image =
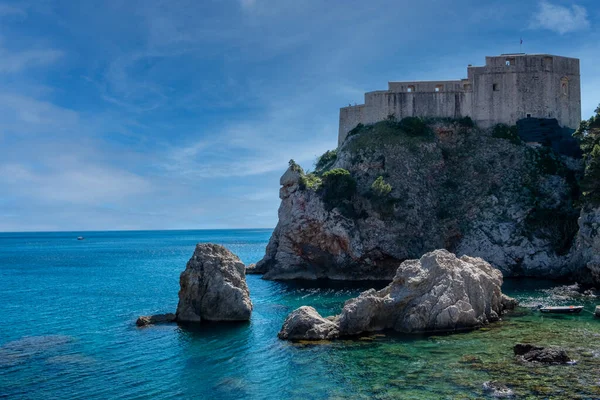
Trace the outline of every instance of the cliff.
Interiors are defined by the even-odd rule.
[[[578,231],[579,210],[574,205],[579,195],[577,180],[582,168],[581,161],[557,154],[547,147],[531,146],[522,142],[513,127],[499,126],[486,130],[477,129],[470,120],[439,120],[426,123],[416,117],[398,121],[390,120],[354,129],[336,152],[321,158],[314,174],[306,174],[293,161],[281,180],[279,221],[268,245],[265,255],[253,272],[264,273],[264,279],[392,279],[399,263],[438,248],[444,248],[456,254],[482,258],[501,270],[505,276],[529,276],[562,277],[574,274],[572,246]]]

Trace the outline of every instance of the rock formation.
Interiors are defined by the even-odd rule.
[[[530,362],[536,362],[546,364],[567,364],[573,362],[564,349],[557,347],[544,347],[528,344],[516,344],[513,349],[515,355],[520,357],[523,361]]]
[[[286,319],[281,330],[278,334],[279,339],[296,340],[319,340],[332,339],[339,336],[338,326],[332,320],[321,317],[319,313],[312,307],[306,306],[302,306],[291,313]]]
[[[141,316],[136,320],[136,324],[138,327],[142,327],[157,324],[167,323],[171,323],[176,321],[176,315],[172,313],[165,314],[160,314],[148,316]]]
[[[451,331],[476,328],[497,320],[504,310],[516,305],[515,301],[501,293],[502,273],[480,258],[464,256],[458,258],[453,254],[445,250],[436,250],[422,256],[420,260],[407,260],[400,265],[392,282],[386,287],[378,291],[371,289],[346,302],[340,315],[329,319],[324,319],[312,308],[304,307],[293,312],[286,321],[279,336],[283,338],[323,339],[335,336],[346,336],[387,329],[408,333],[440,331]],[[290,335],[290,331],[294,331],[294,336]],[[337,325],[336,331],[332,325]]]
[[[252,308],[249,291],[245,279],[245,266],[238,257],[222,246],[214,244],[198,244],[194,253],[180,277],[179,301],[176,314],[178,322],[223,321],[244,321],[250,319]]]
[[[581,172],[581,162],[555,154],[547,148],[529,146],[500,129],[482,130],[455,122],[435,122],[423,128],[423,132],[412,132],[400,123],[385,121],[374,125],[357,128],[338,149],[336,158],[316,174],[305,174],[297,165],[292,165],[281,178],[279,221],[267,247],[266,254],[253,271],[264,272],[264,279],[374,279],[391,280],[399,263],[439,248],[445,248],[459,255],[466,254],[483,258],[502,271],[505,276],[531,276],[560,277],[572,275],[575,267],[569,262],[571,245],[577,233],[578,210],[573,205],[577,190],[576,176]],[[323,171],[344,168],[356,182],[356,190],[349,201],[327,203],[323,186],[319,184]],[[378,192],[371,187],[380,175],[391,187],[390,193]]]

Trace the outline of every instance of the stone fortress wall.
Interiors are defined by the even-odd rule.
[[[365,93],[365,104],[340,108],[340,117],[338,145],[342,143],[350,130],[360,123],[365,124],[374,123],[385,119],[391,115],[398,119],[411,116],[428,117],[448,117],[453,118],[470,117],[481,127],[489,127],[499,123],[514,125],[518,120],[529,117],[538,118],[556,118],[561,126],[576,129],[581,120],[580,68],[578,59],[545,54],[504,54],[499,56],[487,57],[485,66],[478,67],[468,66],[466,79],[445,81],[388,82],[388,90]]]

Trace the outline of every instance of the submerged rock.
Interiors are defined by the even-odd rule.
[[[371,289],[346,302],[340,315],[331,319],[332,323],[337,325],[340,336],[356,335],[361,333],[390,329],[400,332],[409,333],[439,331],[451,331],[476,328],[497,320],[505,309],[514,308],[516,301],[501,293],[502,273],[481,259],[465,256],[458,258],[453,254],[445,250],[437,250],[426,254],[419,260],[407,260],[400,265],[392,283],[378,291]],[[291,321],[302,320],[300,333],[319,330],[316,325],[324,323],[324,319],[315,312],[308,317],[304,317],[310,308],[293,311],[283,328]],[[283,334],[279,338],[288,338]],[[333,327],[327,325],[332,332]]]
[[[335,338],[339,336],[338,326],[334,321],[324,318],[312,307],[306,306],[302,306],[291,313],[286,319],[278,335],[279,339],[296,340],[325,340]]]
[[[496,381],[487,381],[483,383],[483,391],[491,396],[495,398],[505,398],[512,397],[515,395],[513,391],[504,384]]]
[[[176,314],[178,322],[223,321],[244,321],[250,319],[252,308],[249,291],[245,278],[245,266],[238,257],[222,246],[214,244],[198,244],[194,253],[180,277],[179,301]]]
[[[141,316],[136,320],[136,324],[138,327],[142,327],[156,324],[176,322],[176,315],[172,313],[168,313],[166,314],[160,314],[148,316]]]
[[[515,355],[520,356],[522,360],[529,362],[535,362],[547,364],[566,364],[574,362],[568,355],[566,351],[559,347],[543,347],[530,344],[516,344],[513,349]]]

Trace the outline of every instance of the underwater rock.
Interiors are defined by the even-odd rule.
[[[238,257],[221,245],[211,244],[197,244],[195,251],[180,277],[179,301],[176,316],[178,322],[223,321],[245,321],[250,319],[252,308],[249,291],[245,278],[245,266]]]
[[[142,327],[156,324],[165,323],[170,323],[176,321],[176,315],[172,313],[165,314],[160,314],[148,316],[141,316],[136,320],[136,324],[138,327]]]
[[[516,344],[513,349],[515,355],[520,356],[522,360],[529,362],[535,362],[547,364],[563,364],[572,363],[573,361],[568,355],[565,350],[559,347],[543,347],[530,344]]]
[[[483,383],[483,391],[491,396],[495,398],[506,398],[514,396],[514,392],[504,384],[496,381],[487,381]]]
[[[338,337],[339,333],[337,324],[330,319],[324,318],[312,307],[306,306],[302,306],[291,313],[286,319],[278,335],[279,339],[292,340],[326,340]]]
[[[594,317],[600,318],[600,306],[596,306],[594,315],[596,316]]]
[[[362,333],[390,329],[400,332],[409,333],[440,331],[451,331],[476,328],[497,320],[506,308],[514,308],[517,301],[501,294],[502,276],[501,272],[482,259],[465,256],[458,258],[453,254],[445,250],[436,250],[422,256],[420,260],[407,260],[400,265],[392,283],[378,291],[371,289],[346,302],[340,315],[336,317],[330,317],[330,321],[339,328],[339,336],[350,336]],[[310,331],[319,331],[315,325],[325,324],[324,319],[311,308],[302,308],[289,315],[285,325],[294,320],[301,326],[300,334]],[[327,325],[327,334],[333,331],[333,326]],[[317,340],[323,335],[314,335]],[[280,331],[280,338],[285,338]]]

